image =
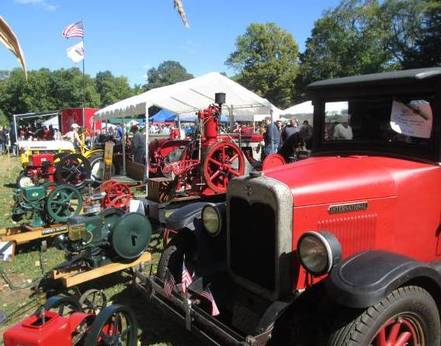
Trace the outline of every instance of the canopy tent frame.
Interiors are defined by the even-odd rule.
[[[60,112],[56,111],[49,111],[47,112],[29,113],[15,114],[13,115],[14,131],[16,141],[18,141],[17,120],[26,119],[37,118],[58,116]]]

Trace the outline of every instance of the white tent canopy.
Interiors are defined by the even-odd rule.
[[[311,101],[305,101],[305,102],[292,106],[282,111],[281,110],[281,115],[289,116],[308,115],[313,115],[313,105]],[[344,101],[340,102],[327,102],[325,111],[327,115],[342,114],[346,112],[347,114],[348,107],[348,103]]]
[[[282,111],[281,112],[282,115],[289,115],[293,116],[296,115],[312,115],[313,113],[313,106],[311,101],[305,101],[305,102],[298,104],[292,106]]]
[[[167,110],[177,114],[186,114],[194,112],[207,107],[210,104],[214,102],[215,93],[220,92],[226,93],[226,103],[223,108],[223,113],[227,115],[233,114],[236,121],[257,121],[262,120],[265,116],[269,116],[272,110],[274,118],[278,118],[280,110],[268,101],[228,78],[218,73],[212,72],[192,79],[171,85],[153,89],[143,93],[120,101],[112,105],[110,105],[96,112],[95,115],[98,119],[104,120],[119,117],[127,117],[145,114],[147,109],[152,106],[156,106]]]

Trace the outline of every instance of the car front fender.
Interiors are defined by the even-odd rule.
[[[374,304],[385,297],[395,289],[406,284],[408,282],[419,279],[430,280],[441,289],[441,275],[430,263],[420,262],[408,257],[384,251],[367,251],[350,257],[335,266],[326,280],[326,289],[329,295],[336,301],[345,306],[356,308],[365,308]]]

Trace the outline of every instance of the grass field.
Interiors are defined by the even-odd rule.
[[[90,288],[96,288],[104,290],[110,302],[129,305],[135,312],[140,329],[139,334],[139,345],[200,345],[200,343],[183,328],[172,321],[169,317],[157,309],[150,301],[131,285],[130,277],[126,274],[115,274],[98,279],[75,288],[82,292]],[[35,242],[28,245],[19,247],[14,262],[0,262],[0,267],[14,286],[27,286],[42,275],[41,267],[46,271],[64,260],[64,253],[50,246],[47,251],[40,253],[40,242]],[[21,288],[15,287],[11,289],[4,279],[0,277],[0,309],[9,317],[5,324],[0,326],[0,332],[4,331],[7,327],[16,323],[28,314],[32,313],[44,301],[44,297],[35,297],[29,288]],[[15,187],[15,182],[20,169],[20,165],[18,159],[5,156],[0,156],[0,227],[11,226],[11,212],[13,204],[12,198]],[[154,272],[159,256],[161,247],[158,235],[155,235],[150,245],[150,249],[153,255],[152,267]]]

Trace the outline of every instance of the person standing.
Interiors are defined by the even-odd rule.
[[[300,129],[298,121],[294,116],[293,119],[292,117],[286,127],[283,129],[282,136],[282,141],[285,142],[292,134],[297,133],[301,130]]]
[[[265,145],[264,156],[274,153],[279,149],[280,143],[280,131],[277,125],[271,121],[271,117],[270,119],[269,117],[265,119],[266,123],[266,129],[265,133],[264,138]]]
[[[0,126],[0,154],[4,154],[5,150],[6,143],[6,139],[5,132],[2,126]]]
[[[145,155],[145,137],[139,130],[137,125],[133,125],[131,129],[132,134],[133,132],[132,146],[134,157],[135,162],[142,163],[144,163]]]
[[[300,128],[300,132],[299,132],[305,144],[306,149],[310,150],[312,146],[313,129],[311,125],[309,124],[308,120],[304,120],[302,127]]]
[[[353,135],[352,128],[349,124],[350,115],[347,116],[342,116],[341,120],[342,121],[335,125],[333,133],[333,138],[336,140],[351,140],[353,139]]]

